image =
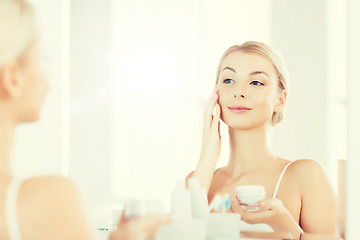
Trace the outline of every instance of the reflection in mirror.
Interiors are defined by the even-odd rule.
[[[289,1],[285,0],[227,1],[180,1],[171,3],[162,0],[148,1],[118,1],[114,0],[92,1],[71,1],[71,51],[70,84],[69,89],[62,89],[61,81],[54,87],[50,98],[61,96],[62,91],[70,92],[70,137],[67,142],[55,143],[52,148],[41,147],[34,140],[28,145],[29,137],[23,134],[15,154],[18,168],[29,166],[24,171],[31,169],[30,160],[50,171],[62,167],[61,152],[56,146],[69,144],[68,172],[81,186],[94,211],[95,221],[106,221],[110,216],[103,216],[104,212],[110,213],[113,208],[121,208],[123,202],[132,198],[148,200],[161,199],[165,212],[170,210],[170,193],[175,187],[176,180],[182,179],[195,168],[200,154],[203,123],[203,108],[215,82],[218,60],[224,50],[231,45],[240,44],[248,40],[257,40],[274,45],[283,55],[290,72],[290,85],[284,120],[272,130],[271,143],[274,152],[289,160],[308,158],[316,160],[324,166],[335,189],[337,181],[337,159],[346,159],[346,130],[345,50],[343,5],[336,5],[337,1]],[[217,167],[226,165],[230,156],[228,133],[225,125],[221,123],[220,129],[223,143]],[[56,125],[51,125],[51,129],[62,129],[59,114],[55,109],[61,109],[61,103],[53,100],[51,110],[45,111],[45,117],[57,119]],[[26,148],[38,149],[45,156],[56,155],[51,164],[39,155],[24,156]],[[55,46],[53,56],[61,55],[60,48]],[[55,136],[62,134],[56,131]]]
[[[342,54],[344,39],[330,37],[334,35],[341,36],[341,23],[333,24],[342,8],[331,6],[325,1],[312,2],[308,1],[229,1],[225,2],[213,1],[184,1],[173,3],[158,0],[154,2],[126,1],[108,1],[87,3],[80,1],[72,3],[71,66],[71,116],[70,173],[83,185],[87,195],[103,211],[105,201],[119,203],[130,198],[145,199],[162,199],[165,211],[170,209],[170,192],[174,189],[176,180],[184,178],[195,166],[200,154],[201,144],[203,108],[215,81],[217,63],[224,49],[234,44],[240,44],[248,40],[257,40],[272,44],[282,53],[290,71],[289,93],[283,122],[274,128],[271,140],[273,151],[290,160],[305,158],[315,159],[325,167],[334,186],[337,181],[337,159],[346,158],[344,132],[340,126],[345,128],[344,109],[343,73]],[[221,123],[220,129],[223,142],[218,167],[226,165],[230,152],[226,127]],[[84,28],[84,19],[92,28]],[[85,173],[83,165],[88,166]],[[329,15],[326,9],[332,9]]]

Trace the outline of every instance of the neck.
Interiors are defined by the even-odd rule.
[[[277,159],[275,155],[271,151],[268,145],[267,140],[267,126],[262,127],[248,130],[242,130],[234,129],[229,127],[230,147],[230,158],[229,163],[227,167],[227,171],[230,177],[236,177],[240,175],[245,172],[250,171],[254,169],[264,167],[273,161]]]
[[[5,117],[0,117],[0,176],[7,176],[12,175],[11,168],[11,163],[10,159],[14,136],[14,130],[15,126]],[[6,116],[5,114],[1,116]]]

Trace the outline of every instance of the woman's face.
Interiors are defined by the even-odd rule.
[[[217,85],[219,97],[219,103],[221,107],[221,119],[231,128],[247,130],[269,124],[271,126],[272,120],[272,116],[275,111],[281,111],[285,102],[284,93],[281,94],[278,86],[278,79],[275,67],[264,57],[255,53],[246,53],[239,50],[228,55],[222,62]]]
[[[19,74],[22,79],[24,85],[22,93],[19,100],[19,107],[18,112],[19,122],[29,122],[38,120],[40,111],[45,97],[48,90],[48,84],[46,79],[44,75],[43,64],[44,60],[44,56],[40,48],[39,40],[37,38],[23,54],[20,59],[19,62],[20,69]]]

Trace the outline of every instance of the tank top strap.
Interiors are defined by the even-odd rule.
[[[23,183],[24,179],[20,178],[16,178],[14,177],[10,182],[7,189],[6,193],[5,210],[6,223],[7,223],[9,238],[11,240],[21,240],[20,227],[19,229],[18,216],[17,206],[18,200],[18,193],[22,183]]]
[[[293,161],[292,161],[287,164],[283,169],[277,181],[274,192],[272,198],[276,198],[279,187],[285,173],[287,169],[290,165],[296,161],[297,160]]]

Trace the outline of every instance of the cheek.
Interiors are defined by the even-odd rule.
[[[219,93],[218,91],[219,99],[219,103],[221,106],[226,105],[232,100],[233,96],[233,92],[230,87],[219,87]]]
[[[269,112],[272,112],[275,105],[275,97],[273,93],[267,92],[268,93],[258,94],[254,96],[253,95],[252,102],[255,104],[259,106],[265,110],[265,109],[269,109]]]
[[[29,94],[31,94],[31,97],[30,97],[35,108],[39,108],[42,104],[45,96],[48,90],[48,84],[46,80],[42,71],[39,68],[35,69],[34,67],[34,71],[30,74],[29,79],[31,83]]]
[[[32,78],[34,82],[34,83],[37,87],[36,91],[41,95],[43,95],[47,92],[48,88],[48,84],[46,79],[45,76],[43,67],[39,65],[33,67]]]

